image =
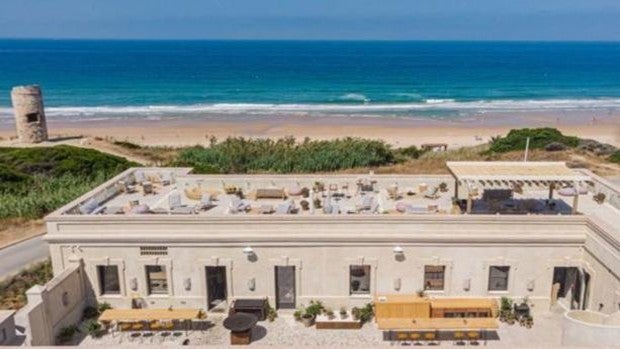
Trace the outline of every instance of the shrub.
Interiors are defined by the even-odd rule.
[[[307,314],[311,315],[315,317],[323,312],[325,308],[324,307],[321,301],[317,301],[311,300],[309,305],[305,310],[305,314]]]
[[[414,145],[411,146],[403,148],[401,148],[396,149],[395,152],[396,155],[404,158],[417,159],[425,152],[419,149]]]
[[[104,312],[105,310],[112,309],[112,307],[109,303],[105,302],[101,302],[103,303],[98,303],[97,306],[98,311],[100,314]]]
[[[72,147],[63,145],[49,148],[0,148],[0,220],[12,218],[39,218],[72,200],[120,172],[135,164],[122,158],[101,153],[95,150]]]
[[[70,341],[72,339],[76,332],[80,332],[77,326],[75,325],[71,325],[61,328],[57,337],[58,342],[62,343],[66,343]]]
[[[370,321],[373,318],[374,314],[374,308],[372,303],[368,303],[363,307],[362,308],[354,307],[352,309],[352,314],[354,318],[354,319],[358,320],[363,324]]]
[[[140,149],[143,148],[139,145],[126,141],[114,141],[113,144],[127,149],[134,150]]]
[[[84,327],[89,335],[94,338],[101,336],[102,332],[102,327],[100,323],[96,320],[92,319],[86,322]]]
[[[289,137],[276,140],[268,139],[247,139],[242,138],[229,138],[219,143],[213,139],[209,147],[195,147],[186,149],[180,152],[177,159],[170,164],[174,166],[184,166],[193,167],[195,173],[242,173],[261,172],[284,173],[317,172],[333,171],[350,168],[386,165],[396,162],[392,147],[381,141],[369,140],[357,138],[346,138],[327,141],[305,139],[301,142],[297,142],[295,138]]]
[[[96,307],[90,306],[88,306],[84,308],[83,313],[83,319],[92,319],[98,316],[100,313]]]
[[[608,160],[611,162],[618,164],[620,164],[620,150],[618,150],[616,151],[608,157]]]
[[[502,153],[512,151],[521,151],[525,149],[526,143],[526,138],[530,138],[529,149],[544,149],[548,144],[553,143],[562,144],[568,147],[573,148],[577,146],[579,142],[579,138],[570,136],[566,136],[556,129],[552,128],[536,128],[532,129],[526,128],[521,129],[513,129],[504,137],[493,137],[489,150],[491,152]]]

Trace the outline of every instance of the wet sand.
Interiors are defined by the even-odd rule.
[[[420,145],[424,143],[446,143],[451,148],[487,143],[493,136],[506,134],[511,128],[532,127],[555,127],[567,134],[596,140],[620,146],[620,115],[611,114],[594,118],[582,112],[564,113],[559,114],[537,113],[487,114],[448,120],[408,117],[370,116],[314,116],[304,115],[276,116],[212,115],[206,116],[154,118],[122,118],[103,120],[86,120],[76,121],[48,120],[48,129],[52,138],[79,136],[109,138],[116,140],[124,140],[144,145],[176,146],[207,145],[211,136],[221,139],[231,136],[239,136],[257,138],[277,138],[291,136],[301,139],[308,137],[314,139],[330,139],[350,136],[379,139],[396,146]],[[7,140],[15,136],[14,125],[6,123],[0,126],[0,136],[4,139],[0,144],[5,145],[15,142]]]

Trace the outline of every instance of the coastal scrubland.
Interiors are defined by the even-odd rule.
[[[48,281],[53,277],[51,262],[48,260],[29,267],[20,273],[1,282],[0,283],[0,309],[7,309],[16,310],[22,307],[26,304],[26,297],[25,292],[33,286],[45,284]]]
[[[5,221],[11,219],[34,219],[39,218],[79,196],[125,169],[135,164],[120,157],[109,155],[93,150],[62,145],[53,147],[17,148],[0,148],[0,221]]]

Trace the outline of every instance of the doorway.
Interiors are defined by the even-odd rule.
[[[552,284],[552,292],[556,293],[552,295],[552,299],[564,299],[570,309],[583,309],[587,308],[589,293],[590,276],[587,272],[583,271],[576,267],[555,267],[554,270]]]
[[[210,310],[219,306],[225,306],[227,299],[226,266],[207,266],[205,272],[206,272],[207,290],[207,309]]]
[[[276,309],[294,309],[296,305],[295,284],[295,266],[275,266],[275,278],[276,300]]]

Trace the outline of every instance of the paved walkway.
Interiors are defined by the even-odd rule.
[[[0,280],[13,275],[32,264],[36,262],[41,261],[49,257],[49,250],[48,245],[40,236],[33,238],[2,249],[0,249]]]

